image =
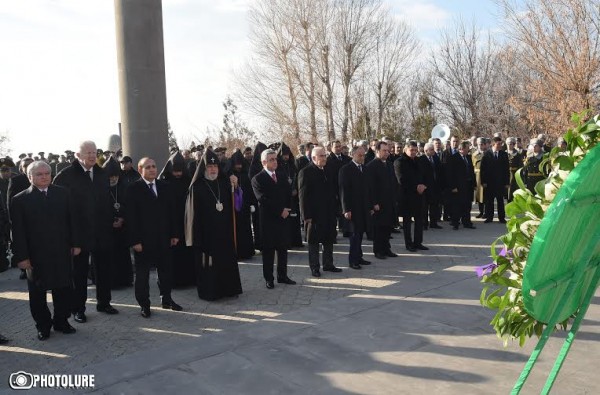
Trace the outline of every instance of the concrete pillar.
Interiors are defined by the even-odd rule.
[[[164,165],[169,156],[167,122],[167,113],[165,71],[161,0],[114,0],[115,8],[117,52],[120,98],[120,108],[122,128],[122,147],[124,155],[131,156],[136,167],[138,160],[145,156],[155,159],[159,169]]]

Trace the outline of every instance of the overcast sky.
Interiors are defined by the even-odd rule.
[[[95,140],[100,149],[107,145],[109,135],[118,133],[119,106],[114,16],[114,2],[110,0],[0,0],[0,133],[8,134],[13,157],[22,152],[59,152],[76,147],[79,141],[88,139]],[[222,102],[232,90],[233,71],[240,67],[249,52],[246,11],[252,0],[163,0],[163,10],[168,116],[172,127],[178,136],[187,142],[193,135],[205,137],[206,128],[220,128],[222,116]],[[487,0],[388,0],[394,13],[414,26],[425,47],[434,45],[439,29],[449,25],[456,18],[475,19],[480,27],[494,31],[498,29],[493,1]]]

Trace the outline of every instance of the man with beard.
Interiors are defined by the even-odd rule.
[[[236,259],[235,236],[233,226],[235,218],[235,209],[233,201],[233,191],[238,185],[237,177],[233,175],[228,178],[220,170],[219,159],[213,151],[207,150],[198,166],[190,187],[185,214],[186,222],[185,227],[186,245],[194,247],[197,275],[197,291],[200,299],[211,301],[226,297],[236,296],[242,293],[238,264]]]
[[[111,254],[109,260],[111,266],[110,270],[111,280],[111,289],[122,287],[133,285],[133,276],[131,256],[128,241],[126,229],[125,218],[126,207],[125,206],[125,193],[126,187],[124,183],[119,183],[121,170],[119,163],[112,155],[104,164],[103,167],[109,178],[110,185],[109,189],[110,201],[109,205],[113,216],[112,233],[112,245],[109,250]]]
[[[227,174],[233,175],[237,178],[239,187],[241,188],[241,207],[235,212],[236,224],[236,238],[237,256],[238,260],[243,259],[249,259],[255,255],[254,243],[251,226],[252,222],[251,217],[251,207],[254,203],[255,199],[248,174],[248,163],[240,150],[236,150],[230,158],[227,167]]]
[[[343,271],[333,265],[333,244],[336,238],[336,222],[337,202],[333,184],[337,185],[337,182],[328,177],[325,168],[327,157],[324,147],[315,147],[312,151],[312,163],[305,167],[300,171],[298,179],[300,203],[300,211],[304,222],[309,254],[309,265],[313,277],[320,277],[319,246],[323,245],[323,271],[338,272]]]
[[[406,146],[403,154],[397,161],[400,166],[394,166],[397,172],[399,169],[399,180],[402,191],[403,202],[402,206],[403,226],[406,250],[413,252],[420,250],[429,250],[422,244],[423,238],[423,219],[424,193],[427,188],[423,182],[423,178],[417,157],[418,149],[417,141],[409,141]],[[414,217],[414,238],[412,234],[412,220]]]
[[[176,227],[180,222],[175,219],[175,204],[173,195],[169,186],[166,182],[157,179],[157,169],[154,159],[146,157],[139,160],[138,167],[141,178],[128,186],[126,194],[127,215],[126,219],[128,227],[129,243],[133,248],[135,256],[135,297],[141,308],[141,316],[148,319],[151,315],[149,292],[149,274],[151,265],[156,265],[158,276],[158,284],[161,296],[162,308],[181,312],[182,307],[173,301],[171,296],[173,272],[170,248],[177,245],[182,231]]]
[[[91,141],[84,141],[80,145],[76,160],[56,176],[53,183],[66,188],[70,191],[74,207],[77,213],[78,227],[80,233],[82,252],[73,259],[73,313],[75,322],[83,323],[88,320],[85,314],[86,308],[88,274],[91,258],[95,272],[97,311],[109,314],[118,314],[117,310],[110,305],[111,298],[110,279],[110,253],[113,216],[110,208],[109,181],[108,177],[102,168],[96,164],[97,156],[97,151],[95,143]]]
[[[124,156],[120,161],[121,165],[120,182],[122,184],[127,188],[130,184],[140,179],[140,175],[133,167],[132,158],[128,156]]]
[[[51,184],[51,170],[48,164],[39,160],[28,167],[28,175],[32,185],[27,189],[15,196],[11,204],[11,217],[14,241],[13,246],[14,257],[20,268],[27,271],[30,309],[37,328],[37,336],[39,340],[46,340],[50,335],[50,328],[68,334],[76,331],[69,323],[70,309],[69,300],[71,293],[72,277],[71,256],[76,256],[80,253],[79,238],[81,234],[76,226],[75,215],[69,194],[66,189]],[[54,317],[51,316],[46,300],[47,290],[51,290],[54,308]]]
[[[394,166],[387,161],[389,154],[389,149],[388,144],[382,141],[377,143],[375,150],[375,159],[370,162],[366,167],[369,181],[369,188],[371,189],[374,214],[373,217],[373,251],[377,259],[386,259],[386,257],[397,257],[398,255],[391,251],[391,246],[389,241],[392,229],[397,220],[397,213],[396,209],[397,193],[398,186],[396,177],[394,173]]]
[[[159,180],[163,180],[168,183],[174,199],[175,225],[178,229],[183,229],[183,220],[185,213],[185,208],[188,191],[190,185],[191,179],[187,172],[184,157],[179,152],[175,152],[171,156],[163,168],[159,176]],[[191,248],[185,245],[185,240],[181,237],[176,245],[170,248],[173,271],[173,287],[182,287],[195,285],[195,280],[196,274],[195,269],[193,252]]]
[[[248,146],[244,148],[243,155],[244,159],[246,163],[245,168],[248,169],[253,159],[253,152],[251,147]]]
[[[475,229],[471,220],[470,214],[473,198],[473,192],[476,186],[475,179],[475,175],[470,154],[469,141],[464,141],[459,145],[459,150],[448,159],[446,177],[447,175],[447,184],[450,195],[449,203],[451,208],[451,224],[456,231],[461,221],[465,228]]]
[[[294,158],[290,148],[282,141],[278,150],[278,172],[282,173],[285,178],[288,182],[292,191],[292,211],[294,215],[289,217],[290,245],[292,247],[300,248],[304,246],[302,239],[300,218],[299,213],[300,209],[299,205],[298,178],[298,172],[296,168]]]
[[[267,149],[261,152],[261,162],[264,169],[250,180],[259,205],[260,225],[260,235],[263,245],[263,275],[268,289],[274,289],[274,281],[273,270],[275,253],[277,253],[277,282],[292,285],[297,283],[287,276],[287,264],[289,241],[288,217],[291,211],[291,188],[284,175],[276,172],[278,166],[277,157],[277,152],[271,149]]]

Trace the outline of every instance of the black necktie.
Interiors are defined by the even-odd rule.
[[[156,196],[157,198],[157,195],[153,187],[154,185],[154,183],[150,183],[148,184],[151,191],[155,198]]]
[[[463,159],[466,165],[468,166],[468,161],[466,157],[467,156],[463,156]]]
[[[434,166],[434,162],[433,157],[429,157],[430,163],[431,161],[432,166]]]
[[[91,170],[87,170],[86,173],[86,174],[91,181],[92,179],[92,177]]]
[[[498,157],[498,152],[496,152],[498,151],[494,152],[494,156],[497,161]]]
[[[363,168],[362,170],[362,165],[359,164],[358,167],[359,170],[362,174]]]

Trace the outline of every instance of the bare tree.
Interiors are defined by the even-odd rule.
[[[336,42],[338,67],[341,76],[343,91],[343,114],[341,136],[343,140],[347,140],[351,101],[351,85],[357,69],[363,64],[374,45],[373,36],[377,30],[376,26],[379,19],[381,7],[381,0],[334,0],[336,15],[334,31]]]
[[[519,94],[511,96],[511,102],[531,125],[530,129],[535,132],[544,131],[555,135],[564,131],[568,127],[571,114],[586,109],[597,109],[600,103],[598,92],[600,80],[600,2],[596,0],[528,0],[517,2],[506,0],[497,0],[506,21],[506,34],[512,41],[521,67],[516,67],[515,71],[520,72],[524,85]]]
[[[377,118],[376,133],[381,135],[382,124],[385,110],[397,100],[401,85],[410,75],[410,68],[415,57],[419,44],[412,30],[405,22],[393,19],[387,15],[378,26],[380,30],[374,37],[372,85],[377,104],[376,114]]]
[[[440,46],[437,53],[432,53],[430,64],[435,78],[435,84],[429,94],[438,103],[442,105],[441,109],[453,122],[455,127],[464,135],[477,134],[490,127],[486,119],[489,94],[493,89],[495,68],[493,67],[495,58],[494,45],[489,35],[482,40],[477,26],[473,24],[468,28],[463,21],[457,21],[453,28],[442,31],[440,41]]]

